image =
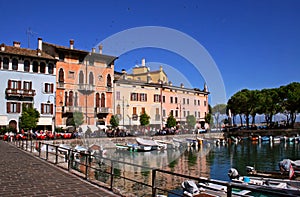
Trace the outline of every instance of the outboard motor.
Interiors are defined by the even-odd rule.
[[[184,195],[185,194],[189,196],[192,196],[196,194],[199,194],[200,193],[199,189],[194,181],[187,180],[182,183],[182,187],[184,191]]]
[[[234,179],[239,178],[239,174],[237,170],[235,168],[232,168],[228,171],[228,175],[230,179]]]

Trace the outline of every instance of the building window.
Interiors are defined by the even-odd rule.
[[[187,103],[186,102],[185,98],[183,98],[183,104]]]
[[[201,115],[200,117],[200,112],[198,112],[198,116],[200,119]]]
[[[23,89],[26,90],[31,90],[32,88],[32,82],[24,81],[23,84]]]
[[[189,105],[189,99],[187,99],[187,105]]]
[[[73,101],[74,97],[73,99],[73,91],[70,91],[69,94],[69,106],[73,106],[74,102]]]
[[[46,66],[44,62],[41,62],[40,65],[40,73],[45,73],[46,71]]]
[[[48,66],[48,72],[49,74],[53,74],[54,72],[54,65],[51,63],[49,63]]]
[[[173,97],[170,97],[170,103],[173,103]]]
[[[21,104],[16,102],[7,102],[7,113],[20,113]]]
[[[178,98],[176,96],[175,98],[175,102],[177,105],[178,101]]]
[[[160,102],[160,98],[161,98],[159,94],[154,94],[154,102]]]
[[[18,70],[18,60],[15,58],[13,58],[12,61],[12,70]]]
[[[59,70],[59,76],[58,81],[60,82],[64,82],[64,72],[62,68]]]
[[[145,114],[146,112],[144,107],[142,107],[141,110],[141,114]]]
[[[197,102],[194,98],[194,105],[197,105]]]
[[[78,93],[76,91],[74,99],[74,106],[76,106],[77,108],[78,104]]]
[[[206,106],[206,101],[204,101],[204,106]]]
[[[191,115],[190,114],[189,110],[188,112],[187,110],[187,116]]]
[[[11,80],[9,80],[8,83],[8,88],[11,89],[20,90],[21,88],[21,81]]]
[[[103,92],[101,95],[101,107],[105,107],[106,106],[105,103],[105,94]]]
[[[75,79],[75,72],[73,71],[69,71],[68,74],[68,78],[73,79]]]
[[[183,116],[185,119],[186,115],[186,111],[183,111]]]
[[[107,76],[107,87],[112,87],[111,76],[109,73]]]
[[[162,97],[163,103],[165,103],[165,96]]]
[[[22,107],[28,109],[28,108],[32,108],[33,106],[33,104],[31,103],[22,103]]]
[[[138,101],[138,93],[131,93],[131,101]]]
[[[116,100],[121,100],[120,91],[117,91],[116,94]]]
[[[178,110],[175,110],[175,117],[178,117]]]
[[[39,62],[35,61],[33,63],[33,72],[38,73],[38,63]]]
[[[89,77],[89,84],[92,85],[94,84],[94,79],[93,74],[94,73],[90,72]]]
[[[121,108],[119,103],[117,106],[117,108],[116,113],[119,114],[121,114]]]
[[[96,101],[95,104],[96,102],[96,107],[100,107],[100,94],[98,93],[96,93],[96,99],[95,97]]]
[[[41,113],[44,114],[53,114],[53,104],[47,104],[49,103],[46,104],[42,103],[41,106]]]
[[[166,111],[167,110],[163,109],[163,117],[167,116],[166,115]]]
[[[146,102],[147,100],[147,94],[143,93],[140,93],[140,101],[142,102]]]
[[[80,71],[79,76],[79,84],[84,84],[84,76],[83,71]]]
[[[6,57],[4,57],[3,60],[3,69],[4,69],[8,70],[9,68],[9,59]]]
[[[172,109],[170,112],[170,116],[171,114],[173,117],[174,113]]]
[[[133,107],[133,115],[137,115],[137,108],[135,107]]]
[[[44,92],[47,93],[53,93],[54,91],[54,85],[50,83],[45,83],[44,86]]]
[[[195,110],[194,114],[196,118],[197,116],[197,112]]]
[[[200,106],[200,100],[198,100],[198,106]]]
[[[30,70],[30,62],[27,60],[25,60],[24,63],[24,70],[25,72],[29,72]]]

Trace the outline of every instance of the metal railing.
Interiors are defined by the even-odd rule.
[[[114,186],[116,179],[121,179],[141,185],[143,187],[147,187],[152,197],[155,197],[158,193],[169,194],[173,194],[173,196],[184,196],[183,193],[174,192],[160,183],[159,177],[164,177],[168,176],[175,177],[179,177],[183,180],[192,180],[199,183],[207,184],[216,184],[227,188],[226,193],[222,193],[228,197],[235,196],[244,196],[233,192],[233,190],[239,189],[240,190],[250,190],[250,191],[273,196],[294,196],[281,189],[271,188],[273,189],[267,189],[262,187],[240,184],[217,180],[202,178],[181,174],[180,174],[165,170],[147,167],[140,165],[118,160],[102,157],[101,155],[95,156],[85,152],[81,152],[45,142],[34,140],[21,140],[12,142],[19,148],[32,153],[40,158],[60,167],[88,181],[99,186],[104,187],[114,192],[120,190]],[[120,165],[143,169],[146,172],[150,174],[148,182],[138,180],[137,176],[126,176],[126,172],[116,172],[117,166],[121,166]],[[91,174],[101,174],[102,178],[107,176],[110,178],[105,178],[104,182],[97,180]],[[80,155],[80,159],[74,157]],[[105,168],[101,168],[104,164]],[[141,192],[145,192],[144,188]]]

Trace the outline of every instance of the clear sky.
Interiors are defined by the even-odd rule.
[[[44,39],[42,41],[68,46],[70,38],[75,40],[75,48],[89,50],[105,39],[119,32],[132,28],[146,26],[154,26],[165,27],[177,30],[193,38],[205,48],[216,64],[224,82],[227,99],[242,88],[259,89],[276,87],[300,80],[300,0],[186,0],[182,1],[170,0],[163,1],[159,0],[146,1],[138,0],[82,1],[64,1],[60,0],[42,1],[0,0],[1,17],[0,42],[11,46],[13,41],[20,41],[22,47],[36,48],[38,36]],[[156,62],[168,65],[179,71],[192,86],[202,89],[204,81],[199,72],[195,72],[195,67],[183,57],[166,50],[146,48],[131,51],[121,55],[115,63],[116,70],[129,69],[135,65],[140,63],[142,58],[146,58],[146,62]],[[29,28],[35,33],[28,38],[26,32]],[[169,79],[176,81],[177,77],[170,74]],[[104,45],[103,53],[107,49]]]

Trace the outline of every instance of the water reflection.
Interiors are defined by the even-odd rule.
[[[179,149],[170,149],[162,151],[141,152],[119,151],[115,149],[109,149],[106,154],[107,158],[139,165],[147,168],[142,168],[136,166],[119,164],[115,164],[113,169],[116,176],[114,186],[135,194],[142,197],[143,192],[147,192],[151,193],[151,191],[139,184],[120,178],[118,176],[124,176],[130,179],[139,180],[146,184],[151,184],[151,172],[148,168],[158,168],[182,174],[198,177],[203,177],[220,180],[229,181],[228,170],[232,167],[237,169],[241,175],[246,175],[246,166],[254,166],[257,170],[274,171],[279,170],[277,163],[283,159],[288,158],[292,160],[296,160],[300,159],[299,147],[299,143],[283,142],[278,143],[251,141],[248,139],[236,144],[235,143],[218,146],[214,141],[206,141],[199,146]],[[173,176],[158,175],[156,184],[162,186],[167,189],[172,190],[180,188],[180,184],[185,180],[181,178]],[[105,172],[109,172],[111,165],[103,159],[98,162],[99,172],[94,172],[95,178],[103,182],[109,183],[109,177]]]

